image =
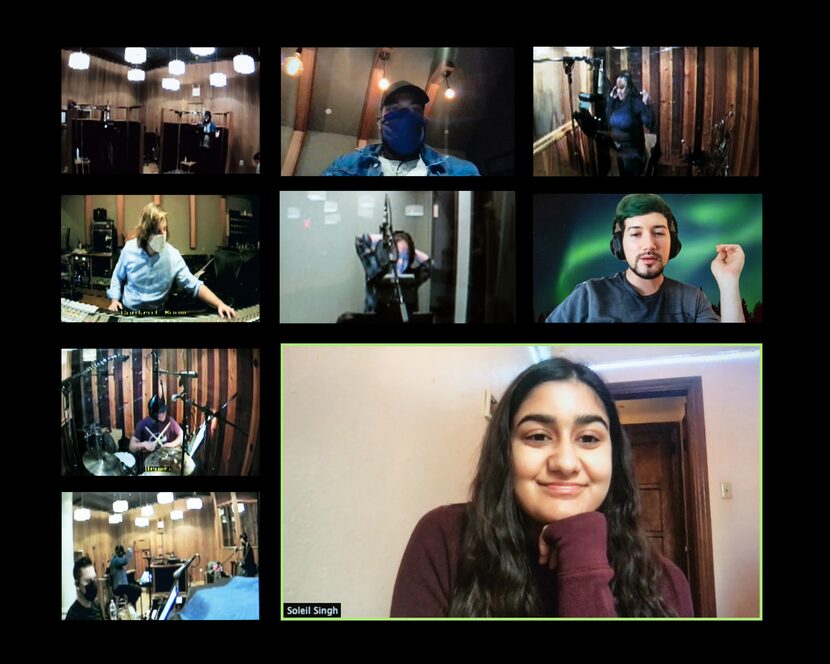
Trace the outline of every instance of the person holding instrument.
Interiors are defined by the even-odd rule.
[[[140,457],[140,470],[143,471],[145,455],[154,452],[160,448],[177,448],[181,446],[183,441],[183,431],[179,424],[168,415],[166,402],[155,394],[148,402],[149,416],[141,420],[136,427],[130,442],[129,451]]]
[[[162,309],[170,291],[175,283],[192,296],[215,308],[220,318],[236,318],[236,312],[216,296],[204,283],[192,275],[179,251],[167,242],[167,212],[157,204],[151,203],[143,208],[139,223],[135,229],[136,237],[125,243],[113,273],[107,295],[111,300],[109,311],[118,311],[125,309],[139,311],[157,311]]]

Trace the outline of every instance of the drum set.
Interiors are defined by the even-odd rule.
[[[121,431],[101,428],[98,423],[93,423],[80,429],[86,445],[86,451],[83,455],[82,462],[84,466],[90,474],[98,476],[119,476],[136,474],[136,459],[130,452],[119,452],[116,440],[121,438]]]
[[[98,476],[152,476],[191,475],[195,470],[195,463],[190,454],[184,453],[184,474],[181,467],[182,455],[178,448],[169,448],[158,446],[156,450],[147,456],[144,463],[145,467],[154,470],[138,473],[135,455],[127,451],[119,451],[117,442],[121,437],[122,431],[102,428],[99,424],[93,423],[81,429],[86,447],[82,460],[84,466],[90,474]],[[204,435],[204,431],[200,428],[192,438],[191,443],[196,439],[200,432]]]

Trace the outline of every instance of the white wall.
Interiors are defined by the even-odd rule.
[[[76,598],[73,573],[74,559],[73,514],[72,492],[61,492],[61,553],[60,558],[61,598],[62,617],[63,619]]]
[[[717,612],[719,617],[759,616],[760,538],[760,486],[760,363],[754,360],[604,370],[599,372],[607,382],[615,382],[673,377],[702,376],[707,451]],[[644,350],[637,347],[618,349],[611,347],[559,348],[554,353],[582,361],[609,361],[624,355],[631,357]],[[662,347],[652,349],[644,355],[650,357],[680,353],[713,354],[725,347],[700,347],[689,350]],[[721,499],[720,484],[726,481],[732,482],[733,499]]]
[[[388,617],[395,578],[404,548],[418,519],[436,506],[466,501],[486,423],[483,413],[485,388],[500,395],[512,379],[531,362],[526,348],[518,347],[286,347],[283,352],[283,566],[284,602],[341,602],[345,617]]]

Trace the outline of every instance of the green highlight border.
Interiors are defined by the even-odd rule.
[[[764,620],[763,555],[763,368],[764,346],[762,342],[748,343],[563,343],[549,344],[527,343],[403,343],[280,343],[280,609],[279,620],[289,622],[315,622],[320,623],[346,621],[497,621],[588,621],[592,622],[609,621],[650,621],[688,622],[719,621],[757,622]],[[704,348],[708,347],[729,348],[750,348],[759,350],[759,387],[758,392],[760,421],[759,426],[759,508],[758,513],[759,525],[759,616],[741,617],[646,618],[612,617],[483,617],[471,618],[449,617],[409,617],[405,618],[379,617],[341,617],[335,618],[283,617],[283,609],[285,604],[284,591],[285,503],[283,493],[285,467],[283,455],[284,417],[283,397],[285,393],[284,354],[285,349],[295,347],[309,348],[323,347],[494,347],[556,348],[561,347],[619,347]]]

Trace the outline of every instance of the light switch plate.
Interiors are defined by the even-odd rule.
[[[721,482],[721,495],[722,499],[733,499],[733,494],[731,482]]]

